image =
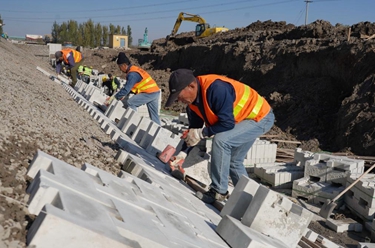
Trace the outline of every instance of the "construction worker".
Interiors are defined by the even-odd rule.
[[[73,49],[67,48],[60,50],[55,53],[56,61],[56,74],[60,74],[62,70],[62,64],[60,63],[64,62],[65,65],[69,67],[71,75],[72,81],[70,85],[74,87],[77,81],[77,73],[78,67],[82,64],[83,60],[83,55],[79,52]]]
[[[77,72],[78,72],[77,78],[81,80],[83,80],[83,68],[84,68],[81,64],[78,68]]]
[[[109,90],[108,95],[111,96],[116,92],[116,90],[120,88],[120,83],[118,79],[111,74],[108,74],[108,78],[105,79],[107,80],[103,80],[103,86],[106,86]]]
[[[84,77],[83,75],[84,80],[83,81],[88,84],[90,81],[90,77],[92,74],[92,66],[88,67],[89,66],[84,65],[83,69],[83,73]]]
[[[228,178],[230,177],[235,186],[242,175],[248,176],[245,168],[243,162],[248,151],[259,136],[269,131],[273,125],[274,121],[274,115],[269,103],[253,89],[245,84],[230,78],[224,76],[212,74],[195,77],[192,71],[187,69],[178,69],[171,74],[169,81],[169,88],[170,94],[165,106],[168,107],[177,100],[188,105],[187,110],[189,122],[189,129],[184,138],[186,144],[189,148],[196,145],[203,139],[212,138],[211,168],[210,175],[212,182],[209,190],[205,193],[197,192],[196,196],[206,203],[213,204],[215,200],[222,201],[228,196]]]
[[[126,103],[127,106],[135,110],[142,105],[146,103],[149,114],[150,119],[156,123],[160,125],[160,121],[158,113],[160,93],[160,89],[156,83],[146,71],[139,67],[132,65],[128,57],[122,52],[118,53],[117,63],[119,68],[122,72],[126,73],[126,83],[114,97],[118,100],[124,100],[127,95],[132,92],[136,95],[129,98]]]

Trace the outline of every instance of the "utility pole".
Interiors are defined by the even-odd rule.
[[[312,2],[311,0],[305,0],[306,4],[306,8],[305,21],[305,27],[307,25],[308,11],[308,4]]]

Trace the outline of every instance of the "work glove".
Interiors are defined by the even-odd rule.
[[[171,160],[170,158],[170,166],[177,167],[177,166],[181,160],[185,160],[185,159],[187,155],[185,152],[181,151],[175,156],[172,156]],[[182,166],[182,163],[181,164]]]
[[[114,95],[110,96],[112,97],[107,97],[104,103],[105,106],[109,106],[113,100],[114,99]]]
[[[203,128],[197,128],[199,129],[193,128],[191,130],[190,128],[186,136],[185,141],[188,147],[194,146],[198,144],[200,140],[204,139],[204,136],[202,132],[203,130]]]

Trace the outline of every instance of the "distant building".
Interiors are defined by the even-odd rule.
[[[112,48],[119,48],[119,47],[123,48],[128,49],[128,37],[127,35],[123,35],[111,34],[113,35],[109,35],[109,47]]]

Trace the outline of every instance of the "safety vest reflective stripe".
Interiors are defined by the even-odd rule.
[[[250,95],[250,87],[246,85],[245,88],[245,90],[241,98],[238,103],[235,107],[233,112],[235,119],[237,116],[241,111],[248,100]],[[263,99],[258,93],[257,97],[257,101],[252,111],[247,117],[246,119],[254,119],[258,114],[263,104]]]
[[[138,84],[135,90],[135,93],[138,93],[144,90],[157,86],[157,84],[155,83],[149,84],[151,85],[143,86],[146,84],[151,80],[153,79],[150,77],[147,78]]]
[[[260,110],[261,110],[263,104],[264,98],[262,97],[258,94],[258,98],[256,104],[253,109],[252,111],[247,118],[248,119],[253,119],[258,115]]]
[[[236,116],[237,118],[237,116],[243,108],[249,98],[250,94],[250,88],[247,86],[245,86],[245,91],[237,105],[235,107],[233,113],[235,118]]]
[[[117,77],[114,77],[112,81],[112,87],[115,91],[117,88],[117,84],[115,82],[115,78]]]

